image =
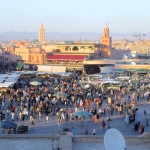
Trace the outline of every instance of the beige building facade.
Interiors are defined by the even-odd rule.
[[[15,55],[20,56],[24,62],[28,62],[29,58],[29,49],[28,48],[21,45],[20,47],[15,48]]]
[[[94,56],[95,54],[96,58],[104,57],[107,58],[111,58],[111,53],[112,39],[109,35],[109,28],[107,27],[104,28],[104,34],[101,38],[100,43],[89,43],[79,42],[75,42],[68,44],[65,43],[61,44],[47,44],[42,42],[45,42],[45,31],[43,23],[40,27],[39,34],[39,42],[42,43],[42,48],[45,49],[46,53],[53,53],[57,52],[69,54],[86,54]]]

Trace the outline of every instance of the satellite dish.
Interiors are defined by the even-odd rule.
[[[136,65],[136,63],[135,62],[131,62],[131,65]]]
[[[136,54],[133,54],[132,52],[131,57],[136,57]]]
[[[110,129],[105,133],[104,139],[104,143],[106,150],[125,150],[126,148],[126,143],[124,138],[121,132],[114,128]]]
[[[125,60],[126,59],[129,57],[126,55],[123,56]]]

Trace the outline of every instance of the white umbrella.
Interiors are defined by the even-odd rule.
[[[144,96],[148,96],[150,93],[150,91],[149,91],[145,93]]]
[[[36,86],[41,85],[41,82],[36,81],[32,81],[31,83],[30,81],[30,84]]]

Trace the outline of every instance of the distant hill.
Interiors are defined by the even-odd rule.
[[[49,32],[51,33],[46,33],[46,40],[60,41],[65,40],[88,40],[99,41],[100,37],[104,34],[103,33],[89,32],[77,32],[69,33],[53,32]],[[27,31],[22,32],[10,31],[8,32],[0,33],[0,41],[20,40],[26,39],[31,40],[38,39],[38,32],[25,32]],[[118,40],[125,39],[132,40],[141,38],[142,39],[150,39],[150,33],[145,33],[145,36],[143,36],[143,33],[132,33],[126,34],[114,33],[110,33],[110,37],[111,35],[113,40]],[[132,35],[138,35],[140,34],[142,36],[135,37]]]

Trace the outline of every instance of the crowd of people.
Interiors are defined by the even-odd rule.
[[[103,131],[107,125],[107,129],[110,129],[111,125],[110,124],[111,119],[111,115],[116,114],[122,115],[125,119],[125,122],[128,124],[132,122],[136,122],[135,123],[134,127],[135,131],[140,130],[141,135],[144,131],[144,125],[140,122],[140,118],[137,122],[136,116],[136,112],[139,110],[136,106],[136,102],[144,98],[142,94],[142,98],[139,93],[133,92],[128,94],[125,92],[121,92],[124,90],[117,92],[112,90],[103,92],[104,89],[100,88],[96,86],[92,85],[87,89],[82,88],[81,80],[82,74],[74,73],[70,79],[57,75],[47,78],[43,80],[40,86],[34,86],[30,85],[29,80],[21,79],[16,83],[12,89],[8,90],[6,94],[1,93],[0,97],[1,107],[1,119],[9,120],[13,121],[29,119],[32,125],[36,125],[35,121],[36,119],[40,120],[41,116],[45,116],[46,122],[49,122],[50,115],[58,117],[57,118],[58,129],[61,133],[62,129],[61,125],[62,121],[69,121],[73,122],[80,119],[85,119],[81,116],[73,116],[74,112],[81,110],[93,113],[93,117],[90,118],[93,119],[95,123],[99,123],[101,120],[101,124]],[[144,110],[144,116],[146,119],[146,126],[149,126],[149,119],[146,114],[146,110]],[[71,131],[75,134],[75,129],[71,126]],[[93,135],[97,134],[95,128],[92,133]],[[85,134],[88,134],[88,131],[86,129]],[[105,99],[106,94],[109,96]],[[106,119],[103,118],[106,117]]]

